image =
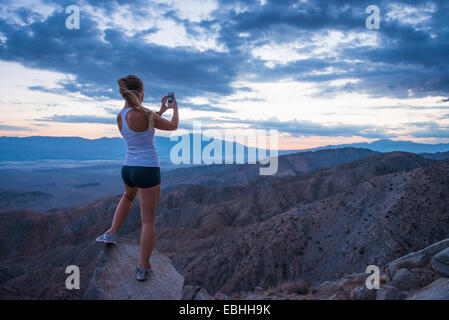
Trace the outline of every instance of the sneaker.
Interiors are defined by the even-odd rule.
[[[109,233],[109,230],[107,231],[96,239],[97,242],[101,242],[111,246],[116,245],[117,241],[117,237],[116,234],[112,233]]]
[[[137,265],[137,274],[136,279],[139,281],[144,281],[148,279],[149,274],[151,270],[151,265],[147,268],[143,268],[139,262]]]

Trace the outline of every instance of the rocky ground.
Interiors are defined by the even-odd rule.
[[[133,300],[178,300],[182,298],[183,292],[184,279],[182,275],[177,272],[169,259],[157,250],[154,250],[150,260],[152,268],[148,281],[143,282],[135,281],[136,269],[140,254],[139,246],[137,241],[121,239],[120,243],[114,247],[105,247],[98,258],[96,267],[82,299]]]
[[[191,299],[219,298],[232,299],[263,297],[285,299],[348,299],[358,297],[363,297],[364,270],[369,265],[383,266],[383,287],[376,294],[387,296],[396,289],[405,294],[402,298],[424,297],[418,293],[429,285],[435,290],[444,288],[446,276],[442,273],[446,263],[443,249],[416,259],[419,264],[394,269],[390,267],[398,258],[449,237],[449,182],[449,160],[439,161],[427,159],[409,153],[393,152],[384,154],[375,154],[331,168],[323,168],[310,172],[301,172],[295,169],[282,176],[253,179],[249,184],[212,186],[192,185],[162,191],[157,217],[156,250],[168,257],[184,279],[184,289],[175,296]],[[104,248],[95,244],[94,239],[109,227],[120,196],[111,196],[75,207],[39,213],[23,210],[0,210],[0,298],[65,299],[102,298],[91,294],[86,290],[95,286],[95,277],[109,277],[101,272],[101,258],[119,262],[135,253],[136,247],[126,247],[124,251],[114,251],[118,256],[105,256]],[[119,233],[120,239],[138,239],[140,230],[140,208],[137,200]],[[71,264],[79,265],[81,269],[81,291],[75,293],[65,290],[65,267]],[[413,279],[412,273],[418,280],[411,289],[403,289],[400,278]],[[302,159],[289,164],[301,166]],[[121,273],[118,266],[114,272]]]
[[[257,287],[269,288],[298,279],[311,282],[314,287],[327,280],[336,280],[347,274],[365,271],[366,265],[380,265],[431,244],[449,236],[449,186],[446,178],[449,174],[449,162],[433,162],[412,154],[400,153],[389,153],[376,155],[328,169],[321,169],[313,172],[280,178],[262,179],[248,186],[235,186],[215,187],[193,186],[164,193],[161,197],[158,221],[158,248],[173,260],[175,266],[184,276],[188,285],[200,285],[213,294],[220,291],[226,294],[244,291],[252,291]]]
[[[0,251],[0,299],[157,299],[198,299],[205,296],[203,289],[190,286],[184,287],[184,278],[174,267],[170,259],[156,249],[151,257],[152,271],[149,281],[143,282],[136,281],[136,267],[139,256],[138,237],[128,236],[138,226],[131,219],[125,222],[122,235],[117,246],[109,247],[95,242],[95,238],[105,230],[109,224],[113,207],[107,209],[108,200],[102,200],[90,206],[87,215],[84,207],[75,212],[66,211],[43,214],[25,211],[0,213],[0,234],[4,237]],[[71,290],[66,289],[66,280],[69,275],[66,271],[66,266],[76,265],[80,272],[80,288]],[[104,219],[103,213],[109,218]]]
[[[449,239],[445,239],[416,252],[410,253],[381,267],[380,289],[368,289],[365,284],[368,274],[361,273],[355,274],[349,274],[335,281],[326,281],[315,288],[306,282],[300,280],[287,283],[271,288],[266,289],[259,287],[253,292],[242,292],[231,295],[226,295],[220,292],[215,295],[214,299],[251,299],[274,300],[278,299],[297,300],[422,300],[449,300]]]

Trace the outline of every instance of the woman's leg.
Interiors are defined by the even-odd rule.
[[[117,233],[122,224],[127,217],[131,209],[133,200],[134,200],[137,194],[138,188],[136,187],[132,187],[125,185],[125,192],[120,201],[116,209],[113,220],[112,225],[110,229],[110,233]]]
[[[141,209],[142,230],[141,235],[140,243],[141,251],[141,261],[142,267],[146,268],[149,267],[149,260],[153,249],[155,236],[155,221],[156,211],[158,203],[160,191],[160,184],[150,188],[139,188],[139,193]]]

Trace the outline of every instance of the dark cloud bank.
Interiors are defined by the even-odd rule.
[[[174,20],[184,25],[187,32],[194,35],[198,28],[219,28],[218,43],[226,48],[225,52],[213,50],[199,51],[191,47],[177,47],[173,48],[147,43],[143,39],[146,35],[158,31],[153,28],[129,37],[120,29],[107,28],[103,35],[94,19],[81,9],[81,29],[68,31],[65,27],[66,13],[59,9],[43,21],[31,8],[22,8],[13,13],[25,22],[35,21],[24,26],[18,25],[8,16],[0,17],[0,30],[6,40],[0,43],[0,60],[18,62],[29,67],[58,71],[76,76],[76,83],[69,81],[62,83],[63,91],[80,92],[92,97],[118,98],[115,80],[127,74],[138,74],[144,80],[148,94],[157,97],[174,88],[181,97],[194,97],[207,95],[216,101],[236,90],[248,90],[248,88],[235,88],[230,85],[239,76],[251,73],[255,76],[254,81],[271,81],[288,78],[301,81],[313,81],[320,85],[323,93],[330,95],[337,91],[365,92],[375,96],[406,97],[412,94],[417,97],[432,95],[449,96],[449,1],[394,1],[396,5],[408,4],[416,7],[429,8],[434,5],[435,9],[428,19],[413,25],[400,20],[387,20],[387,14],[391,7],[392,1],[375,1],[381,11],[381,29],[369,31],[378,33],[380,41],[378,46],[338,47],[338,54],[327,57],[314,57],[268,68],[264,61],[253,57],[251,53],[252,48],[274,42],[280,44],[306,38],[314,34],[325,34],[330,30],[365,32],[366,7],[371,3],[364,1],[331,1],[317,0],[298,4],[298,1],[268,1],[263,6],[257,1],[222,1],[208,20],[194,22],[180,18],[175,10],[166,10],[165,18]],[[338,127],[321,129],[310,123],[297,123],[307,130],[333,136],[340,129],[365,137],[385,137],[386,133],[377,128]],[[145,5],[146,1],[136,1],[131,5],[123,1],[89,1],[92,6],[100,8],[110,15],[120,6],[126,6],[136,16],[145,14],[139,8]],[[341,87],[330,87],[325,81],[356,77],[359,82]],[[296,123],[276,123],[280,129],[293,134]],[[41,120],[54,121],[73,121],[75,119],[57,115]],[[72,2],[48,0],[44,2],[64,8]],[[210,111],[229,113],[227,109],[215,105]],[[341,71],[331,74],[319,74],[330,67]],[[425,137],[430,131],[441,128],[429,127],[421,134]],[[237,6],[246,7],[246,11],[238,12],[234,10]],[[103,121],[100,119],[79,119],[85,121]],[[207,106],[201,105],[199,109],[208,110]],[[47,90],[38,86],[34,90]],[[243,32],[247,37],[238,37]]]

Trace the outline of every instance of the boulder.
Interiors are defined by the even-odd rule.
[[[441,251],[447,248],[449,248],[449,239],[444,239],[425,248],[421,250],[420,251],[424,253],[426,256],[431,257],[435,255]]]
[[[396,271],[403,268],[411,269],[425,266],[428,263],[429,259],[424,252],[414,252],[391,262],[386,266],[386,271],[388,275],[390,280],[394,278]]]
[[[391,285],[399,289],[400,290],[408,290],[413,289],[419,287],[420,283],[419,279],[411,272],[408,269],[402,268],[398,270],[397,270],[391,282]]]
[[[406,298],[406,294],[401,291],[395,287],[390,285],[382,285],[377,291],[376,296],[376,300],[402,300]]]
[[[376,290],[374,289],[368,289],[365,285],[354,288],[351,292],[350,295],[350,299],[353,300],[376,300]]]
[[[259,286],[258,286],[254,288],[254,292],[259,294],[262,293],[263,293],[264,289],[263,287]]]
[[[353,273],[355,274],[350,274],[343,276],[347,279],[351,279],[350,280],[358,282],[365,283],[365,282],[367,278],[368,274],[364,273]]]
[[[422,249],[418,251],[410,253],[393,261],[389,263],[385,266],[385,271],[390,281],[393,278],[397,270],[404,268],[410,269],[423,267],[429,262],[432,257],[447,248],[449,248],[449,239],[445,239],[440,241]]]
[[[207,291],[207,290],[199,286],[185,286],[183,290],[183,295],[182,299],[185,300],[215,300]]]
[[[172,264],[170,259],[154,248],[150,261],[152,269],[148,280],[141,282],[136,280],[136,268],[140,255],[139,246],[135,243],[122,241],[114,248],[105,247],[84,295],[84,299],[130,300],[128,299],[143,300],[180,300],[183,296],[183,289],[184,279],[182,275],[178,273]]]
[[[449,277],[449,248],[446,248],[434,256],[431,262],[432,269],[441,274],[444,276]]]
[[[316,289],[321,290],[325,290],[333,288],[337,286],[338,285],[337,281],[325,281]]]
[[[449,300],[449,278],[440,278],[429,285],[421,290],[410,299],[413,300]]]
[[[409,270],[413,273],[414,273],[419,280],[420,284],[419,283],[420,287],[424,287],[428,285],[438,278],[439,278],[439,275],[432,269],[430,265],[427,266],[423,268],[416,268]]]
[[[214,296],[214,299],[219,300],[230,300],[230,297],[227,295],[221,292],[217,292]]]

